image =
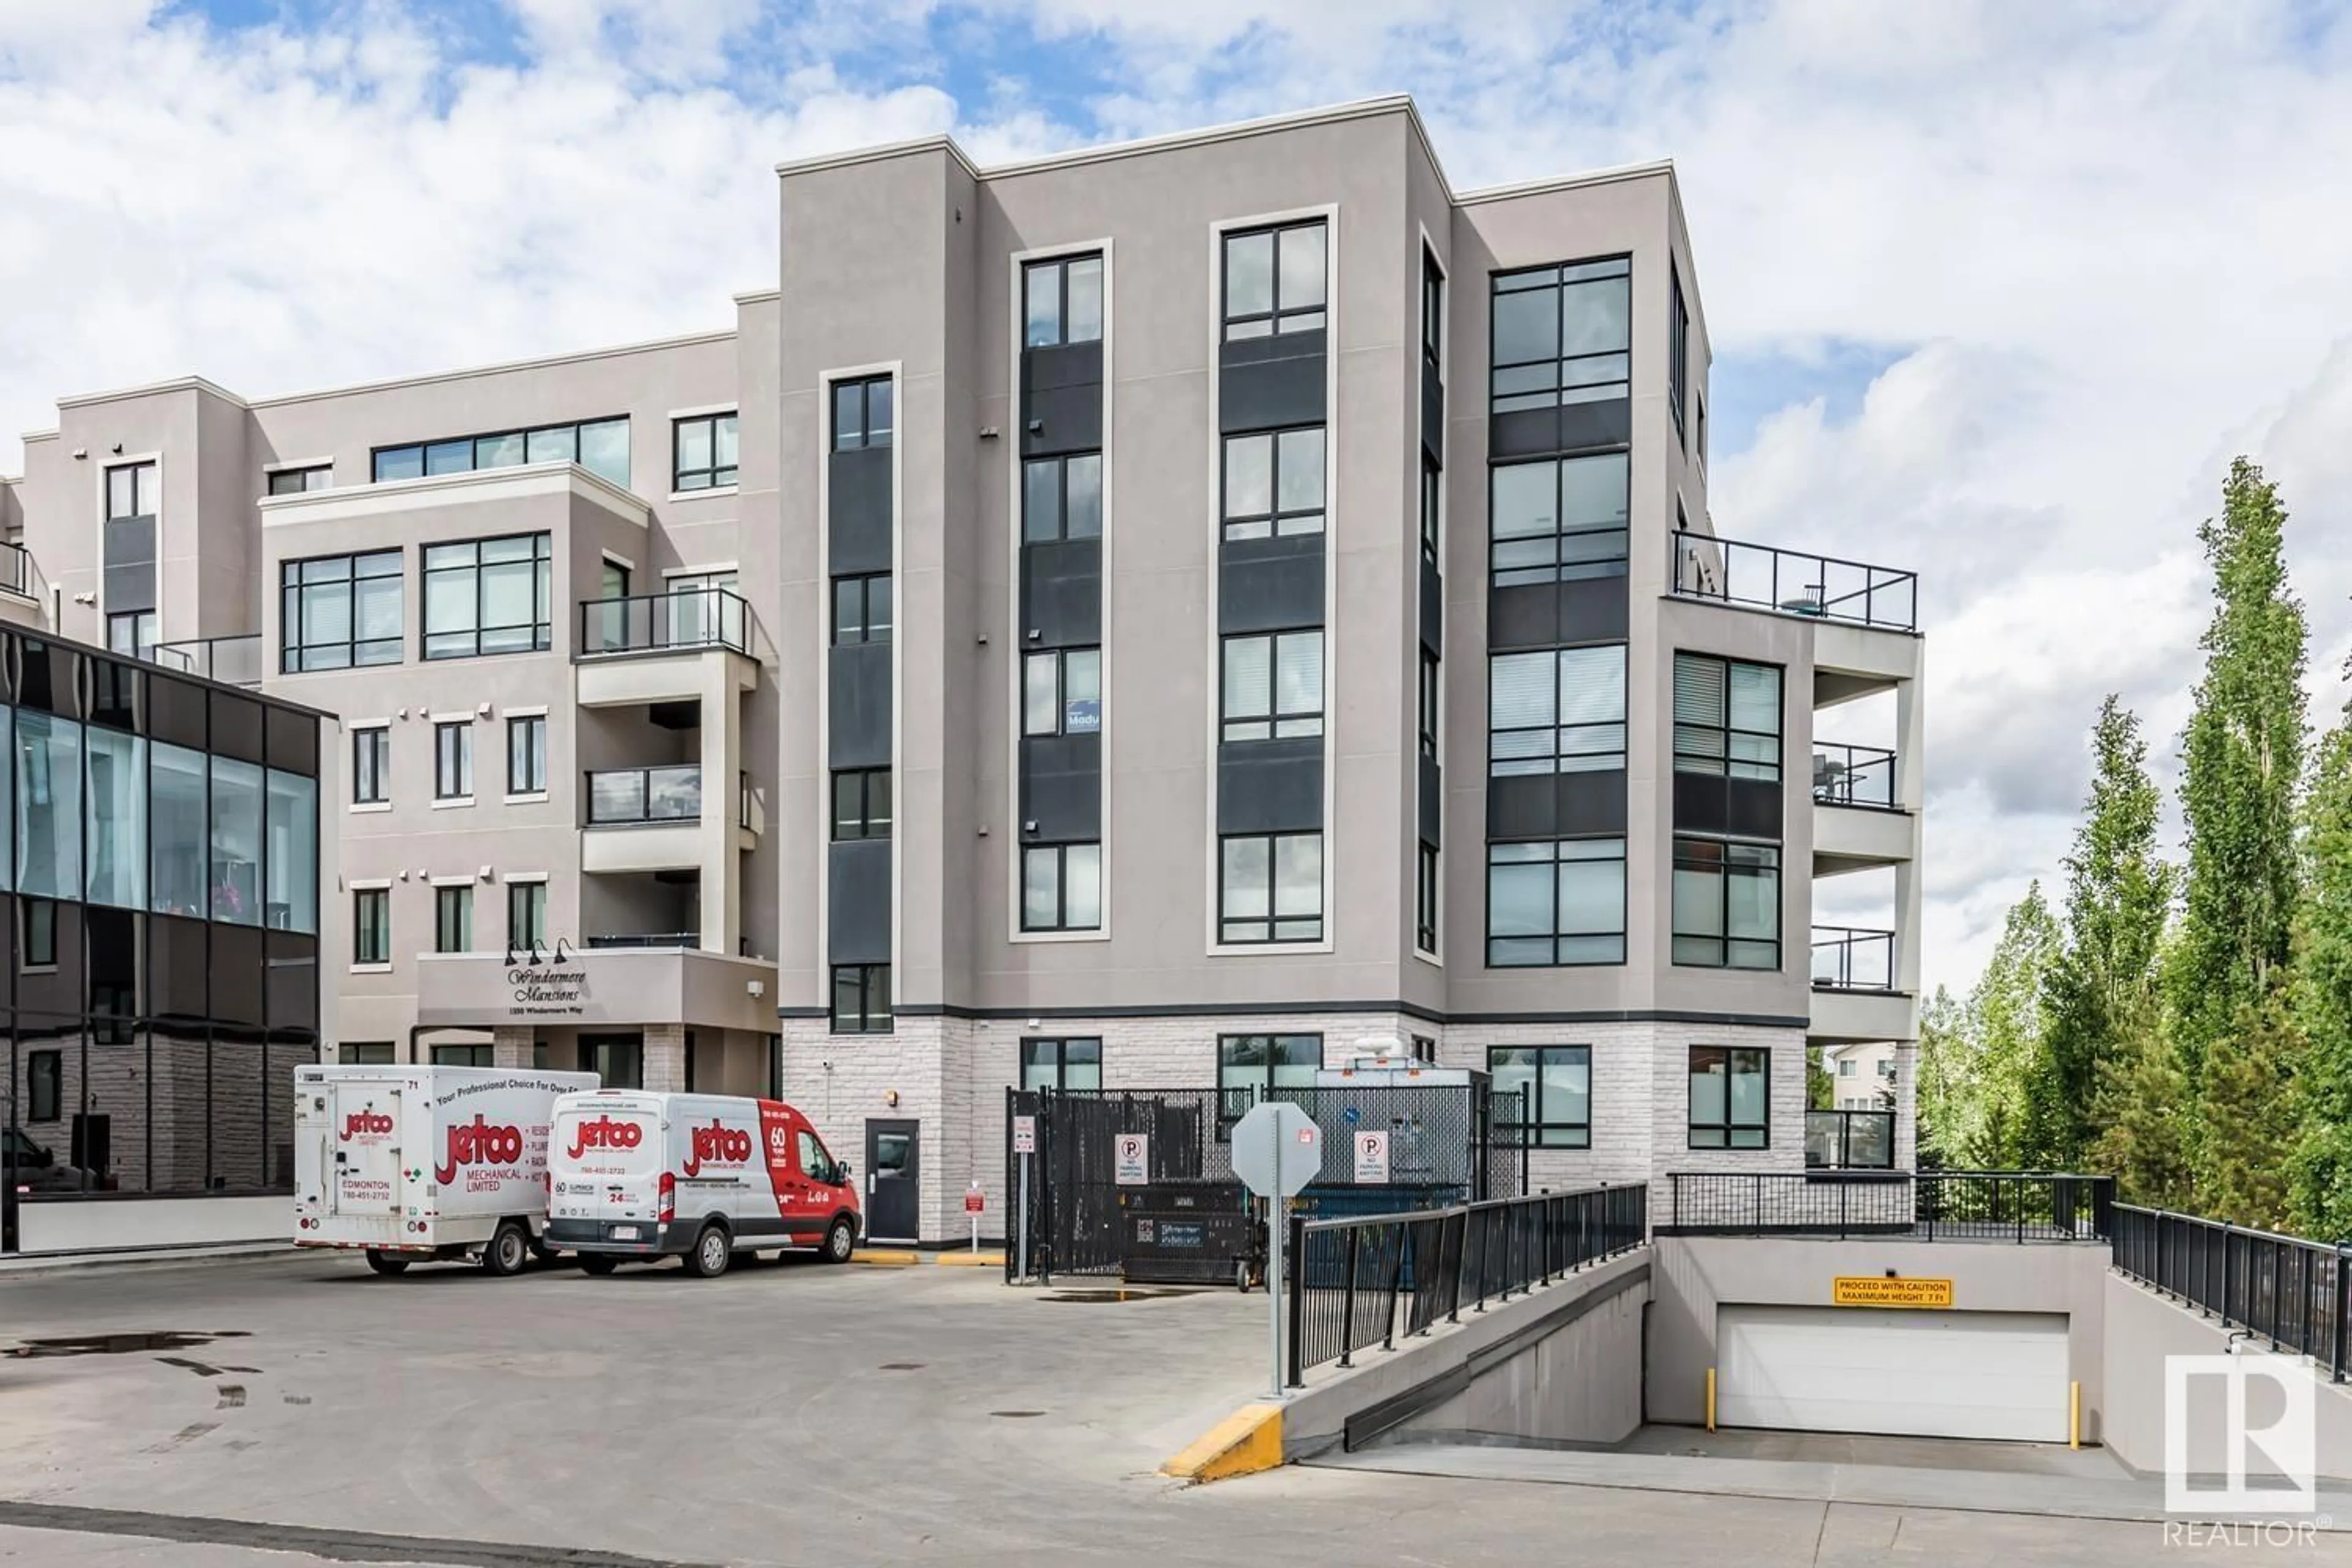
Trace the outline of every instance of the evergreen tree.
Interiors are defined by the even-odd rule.
[[[2324,738],[2305,812],[2305,896],[2297,921],[2294,992],[2295,1015],[2306,1040],[2306,1053],[2296,1085],[2303,1128],[2293,1165],[2291,1216],[2299,1234],[2334,1240],[2352,1239],[2352,710],[2346,721]]]
[[[2284,1229],[2288,1211],[2291,1160],[2297,1142],[2296,1065],[2303,1054],[2303,1037],[2282,985],[2241,1013],[2234,1026],[2213,1041],[2206,1055],[2200,1108],[2201,1127],[2195,1145],[2196,1193],[2200,1211],[2210,1217],[2264,1230]]]
[[[2282,552],[2285,510],[2258,466],[2240,457],[2225,482],[2222,513],[2200,525],[2200,536],[2215,574],[2215,612],[2201,642],[2208,658],[2186,734],[2182,795],[2188,837],[2185,910],[2166,981],[2175,1040],[2194,1090],[2200,1088],[2205,1057],[2230,1028],[2267,999],[2273,977],[2288,963],[2297,886],[2294,811],[2306,736],[2304,690],[2307,633],[2302,607],[2289,591]],[[2230,1136],[2207,1116],[2201,1131]]]
[[[2147,1019],[2118,1038],[2116,1050],[2103,1060],[2094,1117],[2101,1128],[2089,1155],[2093,1168],[2116,1176],[2121,1198],[2148,1207],[2184,1209],[2193,1206],[2189,1149],[2189,1105],[2187,1079],[2179,1065],[2178,1049]]]
[[[2029,1087],[2029,1121],[2034,1163],[2063,1170],[2082,1169],[2099,1133],[2098,1102],[2109,1064],[2120,1055],[2129,1038],[2152,1027],[2158,1005],[2158,963],[2172,889],[2172,872],[2157,854],[2160,794],[2147,772],[2147,749],[2136,717],[2112,693],[2104,700],[2093,733],[2094,777],[2072,851],[2065,859],[2064,945],[2052,966],[2045,997],[2043,1068]]]

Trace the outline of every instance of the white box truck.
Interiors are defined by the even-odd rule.
[[[598,1086],[595,1073],[432,1065],[309,1066],[296,1068],[296,1187],[294,1237],[297,1246],[362,1250],[377,1274],[398,1275],[413,1261],[478,1257],[487,1272],[516,1274],[541,1242],[547,1216],[549,1130],[557,1096]]]

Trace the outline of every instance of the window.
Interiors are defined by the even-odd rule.
[[[1037,348],[1100,341],[1103,334],[1103,261],[1099,254],[1028,263],[1024,268],[1024,348]]]
[[[266,493],[272,497],[329,489],[332,484],[332,464],[297,468],[281,468],[268,473]]]
[[[1326,431],[1320,425],[1272,432],[1226,437],[1223,445],[1223,538],[1235,541],[1320,534],[1325,528]]]
[[[160,513],[160,489],[157,465],[152,461],[110,468],[107,471],[107,520],[112,521],[155,518]]]
[[[1434,257],[1424,248],[1422,287],[1422,317],[1421,338],[1424,363],[1433,373],[1443,373],[1444,278]]]
[[[258,766],[216,755],[210,759],[211,790],[210,836],[211,912],[213,920],[253,926],[263,925],[260,880],[264,815],[264,770]]]
[[[1424,647],[1419,650],[1419,676],[1417,710],[1418,741],[1421,755],[1434,761],[1438,754],[1440,717],[1441,663],[1437,656]]]
[[[356,805],[373,805],[388,803],[390,784],[390,746],[388,727],[373,727],[352,731],[353,784],[352,802]]]
[[[1769,1048],[1694,1046],[1690,1050],[1688,1127],[1688,1147],[1695,1149],[1760,1150],[1769,1147]]]
[[[494,1047],[487,1043],[460,1043],[457,1044],[436,1044],[431,1048],[432,1062],[438,1066],[486,1068],[494,1066]]]
[[[1028,459],[1024,467],[1023,535],[1024,543],[1100,537],[1102,527],[1102,458],[1097,452]]]
[[[152,741],[149,818],[151,841],[149,888],[152,911],[202,920],[208,911],[208,769],[205,753]]]
[[[29,709],[16,713],[15,781],[16,805],[15,842],[16,886],[19,892],[45,898],[78,899],[83,892],[81,842],[84,726],[78,722]]]
[[[1223,740],[1230,742],[1318,736],[1324,732],[1324,632],[1318,629],[1227,637],[1223,642]]]
[[[827,1184],[835,1184],[843,1179],[822,1143],[813,1131],[804,1127],[795,1131],[795,1144],[800,1170],[805,1179]]]
[[[1837,1075],[1841,1078],[1851,1078],[1856,1075],[1856,1064],[1852,1058],[1842,1058],[1837,1065]]]
[[[546,764],[547,718],[543,715],[511,717],[507,721],[508,770],[507,792],[510,795],[543,794],[548,788]]]
[[[833,774],[832,838],[835,840],[888,839],[892,833],[892,773],[886,768],[839,771]]]
[[[1630,370],[1630,258],[1619,258],[1496,275],[1491,310],[1492,412],[1496,414],[1627,396]]]
[[[1099,843],[1030,846],[1023,848],[1023,890],[1022,928],[1024,931],[1098,930],[1101,924]]]
[[[1327,321],[1326,224],[1318,219],[1304,223],[1225,234],[1223,245],[1223,338],[1228,342],[1324,329]]]
[[[1419,525],[1421,549],[1423,559],[1433,567],[1439,564],[1440,512],[1442,489],[1441,470],[1435,461],[1423,452],[1420,471]]]
[[[682,492],[736,486],[738,475],[738,415],[730,413],[678,419],[673,422],[673,491]]]
[[[21,901],[23,912],[23,963],[27,970],[52,969],[57,965],[57,900],[28,897]]]
[[[86,731],[85,894],[89,902],[126,910],[144,910],[148,904],[148,851],[149,742],[93,723]],[[273,784],[291,777],[272,773]]]
[[[1433,954],[1437,952],[1439,908],[1439,849],[1428,844],[1423,842],[1417,846],[1415,945],[1418,951]]]
[[[1490,777],[1622,769],[1625,766],[1626,695],[1624,645],[1494,656],[1490,659]]]
[[[1671,413],[1679,445],[1685,438],[1688,390],[1689,319],[1677,269],[1670,264],[1669,384]]]
[[[888,964],[835,965],[832,971],[833,989],[831,1032],[837,1034],[886,1034],[893,1031],[890,994],[890,970]]]
[[[1024,660],[1024,734],[1033,736],[1098,734],[1101,725],[1100,652],[1099,648],[1074,648],[1028,654]]]
[[[1323,843],[1320,832],[1286,835],[1226,837],[1221,842],[1219,941],[1227,944],[1318,942],[1323,938]]]
[[[834,388],[834,422],[833,450],[844,451],[892,446],[894,390],[891,377],[882,376],[870,379],[835,382]]]
[[[318,927],[318,784],[316,779],[272,768],[266,771],[264,824],[267,853],[263,922],[272,930],[315,933]]]
[[[547,884],[543,882],[510,882],[508,886],[508,943],[517,953],[547,942]]]
[[[281,672],[292,673],[400,663],[404,616],[402,551],[390,551],[281,563]]]
[[[641,1089],[643,1085],[643,1044],[640,1037],[583,1037],[581,1042],[582,1065],[597,1075],[604,1089]]]
[[[835,578],[833,641],[835,645],[892,641],[892,580],[888,574]]]
[[[1539,967],[1618,963],[1625,962],[1626,884],[1624,839],[1606,838],[1489,844],[1486,962],[1489,968]]]
[[[27,1113],[25,1120],[30,1122],[49,1122],[62,1120],[63,1054],[58,1050],[35,1050],[26,1055]]]
[[[373,453],[372,476],[378,482],[553,461],[573,462],[614,484],[626,489],[630,481],[629,420],[625,416],[378,448]]]
[[[1707,455],[1707,418],[1706,399],[1704,394],[1696,394],[1694,398],[1695,409],[1695,436],[1694,446],[1700,466],[1704,468]]]
[[[424,549],[425,612],[424,658],[434,659],[549,649],[551,631],[551,553],[550,534],[541,533],[428,546]]]
[[[147,658],[158,640],[158,615],[152,610],[111,613],[106,617],[107,645],[110,651],[136,658]]]
[[[390,963],[389,889],[362,889],[353,893],[354,963],[360,964],[383,964]]]
[[[1780,967],[1780,852],[1777,847],[1677,837],[1674,841],[1671,904],[1673,963],[1685,965],[1776,970]]]
[[[1020,1043],[1020,1087],[1024,1090],[1099,1090],[1102,1086],[1102,1048],[1099,1037],[1057,1039],[1024,1038]]]
[[[1717,774],[1777,783],[1781,779],[1781,670],[1779,667],[1727,660],[1705,655],[1677,652],[1674,668],[1674,764],[1676,772]]]
[[[344,1065],[393,1065],[395,1059],[394,1042],[344,1042],[340,1047],[339,1060]]]
[[[1323,1060],[1323,1040],[1319,1035],[1244,1035],[1219,1037],[1220,1122],[1228,1125],[1276,1089],[1313,1088]]]
[[[472,922],[473,891],[470,886],[438,888],[435,889],[436,910],[436,952],[441,953],[461,953],[472,951]]]
[[[472,721],[451,721],[435,724],[436,757],[436,798],[443,800],[469,799],[473,793],[472,770]]]
[[[1487,1058],[1492,1089],[1519,1094],[1519,1131],[1526,1147],[1583,1149],[1591,1146],[1591,1048],[1585,1046],[1490,1047]]]
[[[1503,465],[1490,469],[1490,571],[1494,586],[1501,587],[1625,574],[1627,568],[1629,502],[1627,453],[1620,452]]]

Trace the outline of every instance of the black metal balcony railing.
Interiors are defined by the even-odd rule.
[[[699,587],[664,594],[581,601],[578,651],[582,657],[715,647],[748,652],[746,605],[738,595],[721,587]]]
[[[1895,752],[1884,749],[1816,741],[1813,746],[1813,798],[1818,804],[1893,810],[1896,807]]]
[[[585,945],[592,950],[692,950],[700,946],[699,933],[695,931],[677,932],[602,933],[589,935]]]
[[[1892,1170],[1895,1162],[1895,1112],[1891,1110],[1807,1110],[1805,1121],[1805,1150],[1807,1169]]]
[[[2221,1326],[2267,1339],[2273,1349],[2311,1356],[2340,1384],[2347,1375],[2347,1337],[2352,1337],[2352,1248],[2252,1230],[2179,1214],[2116,1204],[2114,1209],[2114,1262],[2119,1272],[2217,1319]]]
[[[1666,1212],[1660,1234],[1724,1235],[1900,1236],[1924,1240],[2076,1242],[2105,1240],[2112,1234],[2113,1180],[2109,1177],[2043,1173],[1890,1172],[1680,1173],[1669,1177]]]
[[[1872,929],[1813,926],[1811,948],[1811,984],[1822,989],[1884,992],[1895,989],[1895,931]]]
[[[0,589],[29,597],[32,593],[32,572],[29,553],[20,544],[0,541]]]
[[[590,826],[671,824],[696,821],[701,815],[702,788],[701,771],[698,764],[590,772],[587,775],[587,821]]]
[[[1675,531],[1675,594],[1759,606],[1782,613],[1906,633],[1916,629],[1916,574],[1912,573],[1679,530]]]
[[[262,639],[258,633],[154,644],[146,656],[156,666],[239,687],[258,687],[263,682],[264,668]]]

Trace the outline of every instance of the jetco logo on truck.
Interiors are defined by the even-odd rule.
[[[567,1158],[576,1159],[585,1151],[594,1149],[634,1149],[641,1144],[644,1134],[643,1123],[631,1121],[616,1121],[609,1116],[601,1116],[593,1121],[583,1121],[576,1125],[572,1142],[566,1152]]]
[[[371,1109],[351,1113],[346,1118],[340,1141],[348,1142],[358,1136],[388,1136],[394,1131],[394,1121],[390,1115]]]
[[[683,1173],[690,1177],[698,1175],[705,1163],[742,1164],[750,1160],[753,1151],[753,1141],[750,1131],[728,1128],[715,1120],[711,1126],[692,1128],[690,1152],[682,1167]]]
[[[461,1167],[471,1164],[519,1164],[523,1155],[523,1136],[516,1126],[491,1126],[478,1111],[470,1124],[450,1126],[447,1131],[446,1161],[434,1172],[436,1184],[451,1184]]]

